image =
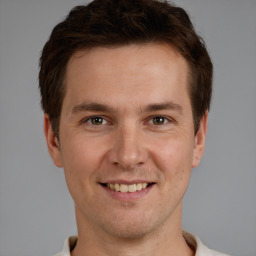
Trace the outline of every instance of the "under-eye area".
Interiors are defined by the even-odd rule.
[[[135,192],[140,191],[149,187],[155,184],[156,183],[144,183],[128,184],[110,183],[100,183],[101,185],[110,189],[117,192],[125,193],[129,192],[131,193]]]

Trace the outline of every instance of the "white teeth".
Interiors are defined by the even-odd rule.
[[[140,183],[136,185],[136,189],[139,191],[143,189],[141,188],[143,188],[141,183]]]
[[[134,185],[129,185],[128,188],[129,192],[135,192],[136,190],[136,184],[132,184]]]
[[[114,186],[113,190],[118,191],[120,191],[120,187],[119,184],[114,184]]]
[[[124,193],[128,192],[132,193],[138,191],[139,191],[146,188],[148,185],[148,183],[140,183],[128,185],[126,184],[109,184],[108,182],[107,187],[110,188],[112,190]]]
[[[123,184],[120,184],[120,192],[128,192],[129,189],[127,185]]]

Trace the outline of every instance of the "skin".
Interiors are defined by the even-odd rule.
[[[59,141],[54,134],[47,114],[45,117],[45,134],[49,151],[55,165],[64,168],[67,185],[75,203],[78,232],[78,242],[71,256],[96,255],[149,255],[194,255],[193,251],[186,243],[182,235],[181,219],[182,213],[182,199],[187,188],[192,168],[198,165],[203,153],[207,128],[207,112],[203,118],[198,133],[194,135],[193,117],[190,99],[188,94],[189,78],[189,68],[185,59],[169,46],[160,44],[149,44],[145,45],[132,45],[115,48],[95,48],[91,50],[77,52],[68,62],[65,80],[66,92],[63,103],[60,121],[60,134]],[[107,183],[128,183],[146,182],[154,184],[143,192],[127,193],[123,197],[100,184]]]

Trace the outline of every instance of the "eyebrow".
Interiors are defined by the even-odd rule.
[[[144,111],[147,112],[158,111],[165,110],[169,110],[176,111],[182,113],[183,109],[181,105],[171,102],[165,102],[167,103],[163,103],[149,104],[149,105],[145,107]]]
[[[105,112],[114,112],[114,109],[106,105],[98,103],[84,103],[77,105],[72,108],[72,113],[82,112],[84,111],[88,111]]]
[[[84,103],[77,105],[72,108],[72,113],[82,112],[87,111],[106,112],[117,112],[111,107],[103,104],[97,103],[91,102],[93,103]],[[171,102],[167,102],[163,103],[156,103],[150,104],[143,108],[142,108],[141,112],[148,112],[165,110],[169,110],[176,111],[182,113],[183,109],[181,105]]]

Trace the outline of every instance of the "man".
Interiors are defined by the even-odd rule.
[[[212,79],[212,64],[203,42],[196,34],[186,12],[182,9],[167,3],[150,0],[96,0],[88,5],[75,7],[66,19],[55,27],[42,52],[39,79],[44,115],[44,129],[49,152],[56,166],[64,168],[67,185],[75,203],[78,237],[72,237],[66,240],[63,251],[58,256],[109,255],[159,255],[192,256],[225,255],[209,249],[195,236],[182,231],[182,199],[189,182],[191,168],[196,167],[199,163],[203,153],[207,128],[207,119],[210,106]]]

